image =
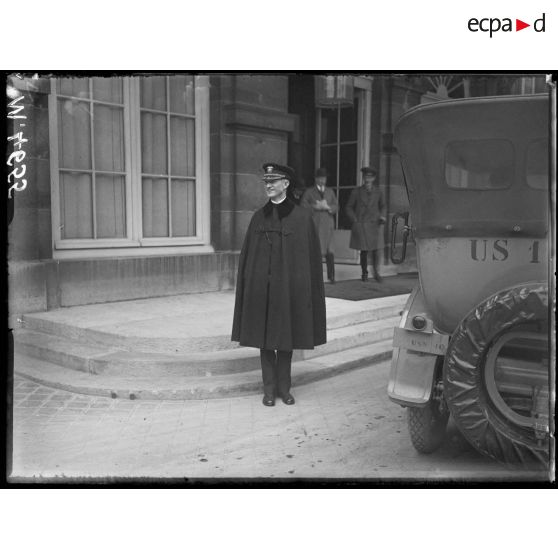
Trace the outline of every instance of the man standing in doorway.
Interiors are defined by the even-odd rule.
[[[239,260],[232,334],[232,339],[244,346],[260,348],[264,396],[263,405],[274,406],[278,395],[286,405],[291,405],[296,402],[290,392],[291,384],[291,362],[293,349],[311,349],[326,342],[326,317],[325,298],[319,240],[310,213],[293,202],[287,194],[288,188],[294,181],[294,171],[289,167],[273,163],[265,163],[263,180],[268,201],[262,208],[255,212],[248,227]]]
[[[379,282],[382,280],[378,272],[379,260],[378,250],[379,226],[385,224],[386,220],[384,214],[385,205],[383,195],[376,181],[377,171],[373,167],[367,166],[361,169],[363,177],[363,186],[356,188],[352,191],[346,208],[346,212],[352,223],[350,242],[350,248],[360,251],[360,263],[362,271],[362,281],[368,281],[368,254],[370,252],[374,279]]]
[[[327,187],[327,178],[328,174],[326,168],[319,168],[315,174],[315,186],[306,190],[303,195],[301,201],[301,206],[308,208],[312,211],[313,218],[320,241],[321,251],[322,256],[325,257],[327,272],[327,278],[331,283],[335,283],[335,268],[333,248],[332,246],[335,215],[338,209],[338,203],[333,189]]]

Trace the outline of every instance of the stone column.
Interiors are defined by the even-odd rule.
[[[48,103],[49,82],[45,79],[14,79],[10,83],[15,88],[14,95],[24,97],[17,103],[25,108],[17,114],[25,119],[8,119],[8,136],[21,131],[28,141],[22,144],[21,149],[25,151],[25,159],[20,163],[26,165],[25,177],[27,185],[24,191],[13,191],[14,215],[8,230],[8,278],[10,323],[24,312],[47,310],[47,266],[52,257],[51,202],[49,149],[49,126]],[[7,151],[12,152],[11,141]]]

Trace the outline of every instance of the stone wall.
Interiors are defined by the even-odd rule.
[[[10,262],[8,267],[9,277],[9,314],[12,328],[22,314],[69,306],[181,294],[226,290],[234,287],[239,254],[222,252],[223,253],[183,255],[75,260],[51,260],[27,262]]]
[[[61,260],[53,260],[52,249],[48,105],[49,80],[33,80],[33,86],[25,93],[27,165],[28,188],[16,194],[13,221],[8,231],[9,281],[9,312],[14,319],[21,314],[65,306],[185,293],[215,291],[234,287],[238,254],[251,216],[266,200],[261,180],[261,165],[268,160],[287,164],[289,135],[296,129],[297,117],[288,113],[288,76],[284,75],[215,75],[210,78],[211,241],[217,252],[212,254]]]
[[[14,217],[8,229],[8,256],[11,261],[36,260],[50,258],[52,254],[51,231],[51,206],[50,183],[48,108],[48,82],[38,82],[37,91],[22,91],[24,109],[19,115],[25,114],[26,118],[18,121],[26,124],[24,128],[17,128],[17,131],[22,131],[28,142],[23,144],[22,148],[27,153],[23,162],[26,166],[27,187],[24,191],[13,192],[14,202]],[[8,128],[9,136],[12,131]]]
[[[7,233],[8,251],[8,311],[12,328],[23,313],[43,311],[59,307],[158,296],[230,289],[234,287],[238,255],[226,252],[164,256],[149,256],[62,260],[54,260],[52,250],[48,94],[49,80],[33,80],[30,86],[23,81],[16,81],[15,86],[21,88],[26,118],[24,132],[29,141],[25,144],[28,186],[25,190],[14,194],[14,216]],[[231,175],[224,172],[217,187],[227,193]],[[220,203],[226,206],[233,201],[224,196]],[[221,237],[227,238],[230,232],[225,230]],[[248,201],[244,201],[240,206],[249,207]],[[270,94],[270,103],[277,103]],[[249,150],[250,146],[242,146],[243,151]],[[277,156],[273,150],[270,156]]]
[[[13,218],[7,230],[8,280],[8,310],[10,317],[20,309],[27,311],[42,311],[47,309],[46,278],[43,261],[52,258],[51,209],[48,110],[48,99],[49,85],[48,80],[33,80],[30,87],[28,82],[16,81],[15,85],[20,86],[18,96],[22,95],[24,99],[18,103],[24,105],[24,111],[17,113],[27,118],[14,121],[26,124],[22,127],[16,125],[16,132],[21,130],[28,141],[21,146],[26,155],[22,163],[26,165],[26,174],[27,186],[24,191],[13,191]],[[8,120],[8,136],[15,132],[10,126],[12,122]]]

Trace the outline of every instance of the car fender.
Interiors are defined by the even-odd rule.
[[[446,351],[449,337],[436,331],[426,309],[420,286],[412,291],[403,310],[399,326],[394,329],[394,343],[388,387],[388,396],[390,400],[404,406],[426,406],[431,399],[437,362]],[[426,327],[418,333],[412,326],[412,317],[418,314],[426,318]]]

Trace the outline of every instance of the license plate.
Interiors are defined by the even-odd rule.
[[[449,336],[437,333],[425,333],[407,330],[402,328],[396,327],[394,331],[393,346],[431,354],[445,355],[447,350]]]

